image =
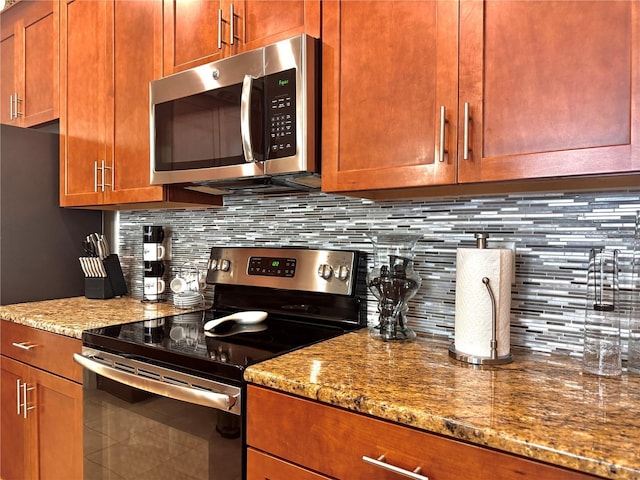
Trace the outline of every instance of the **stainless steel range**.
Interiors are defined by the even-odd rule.
[[[213,285],[213,309],[85,331],[83,335],[83,352],[75,359],[84,366],[85,478],[112,478],[114,473],[124,478],[144,478],[169,473],[175,478],[223,479],[228,480],[245,478],[245,443],[244,438],[245,410],[243,373],[247,366],[366,326],[365,258],[360,252],[293,248],[212,248],[206,283]],[[214,319],[245,311],[266,311],[266,319],[250,325],[229,320],[206,332],[203,326]]]

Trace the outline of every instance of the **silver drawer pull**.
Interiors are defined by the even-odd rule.
[[[386,463],[386,459],[384,455],[382,455],[376,459],[371,458],[367,456],[363,456],[362,459],[364,462],[395,473],[411,478],[415,480],[429,480],[427,476],[420,475],[421,469],[419,466],[414,470],[412,472],[390,464]]]
[[[37,346],[38,345],[33,344],[29,344],[29,342],[22,342],[18,343],[14,342],[12,344],[13,346],[27,351]]]

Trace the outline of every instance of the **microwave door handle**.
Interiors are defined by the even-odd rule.
[[[245,74],[243,82],[241,96],[240,120],[241,128],[241,137],[246,163],[255,162],[251,137],[250,121],[251,113],[251,97],[254,77]]]

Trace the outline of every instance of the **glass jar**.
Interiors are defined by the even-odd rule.
[[[621,375],[620,313],[621,307],[619,299],[619,268],[618,259],[619,251],[605,248],[596,248],[590,250],[587,278],[587,298],[585,316],[583,370],[588,373],[606,376]]]
[[[414,270],[414,249],[421,236],[417,234],[383,233],[372,233],[367,234],[373,245],[373,266],[367,275],[367,286],[378,300],[378,324],[370,329],[371,336],[385,341],[411,341],[416,338],[416,334],[407,324],[408,300],[415,295],[421,284],[421,278]]]

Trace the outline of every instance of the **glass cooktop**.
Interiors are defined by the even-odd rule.
[[[222,317],[228,313],[207,310],[130,323],[85,331],[83,335],[84,346],[99,348],[124,356],[214,379],[223,379],[241,383],[244,370],[247,366],[345,333],[345,329],[333,325],[317,324],[270,316],[264,321],[255,325],[241,325],[235,322],[226,322],[209,332],[204,332],[203,325],[209,320]]]

